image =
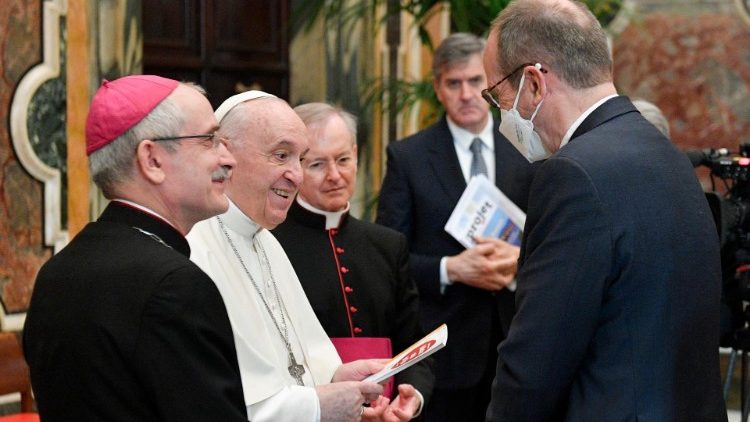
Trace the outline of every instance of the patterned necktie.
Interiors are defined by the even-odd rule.
[[[481,174],[487,176],[487,167],[481,152],[482,150],[482,143],[480,138],[474,138],[471,144],[470,149],[472,153],[472,158],[470,170],[470,177],[472,177]]]

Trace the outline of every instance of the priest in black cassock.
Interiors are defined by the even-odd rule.
[[[349,214],[349,202],[355,187],[357,166],[356,121],[351,114],[324,103],[311,103],[296,107],[295,111],[307,125],[309,136],[309,150],[302,163],[304,180],[297,199],[289,211],[286,220],[273,231],[289,258],[318,319],[341,353],[340,342],[352,339],[389,338],[394,355],[423,337],[418,322],[418,294],[408,269],[408,249],[405,237],[396,231],[357,219]],[[404,421],[418,415],[432,390],[434,378],[429,357],[395,376],[394,400],[383,416],[384,420]]]

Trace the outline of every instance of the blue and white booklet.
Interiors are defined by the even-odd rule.
[[[482,174],[471,179],[448,220],[444,229],[468,249],[475,245],[474,236],[491,237],[499,238],[519,247],[521,242],[522,232],[526,218],[526,214]]]

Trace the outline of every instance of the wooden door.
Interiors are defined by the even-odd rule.
[[[228,96],[251,89],[260,89],[287,99],[289,86],[289,61],[288,57],[289,41],[288,28],[289,0],[144,0],[142,4],[142,20],[144,40],[143,70],[147,74],[154,74],[199,83],[208,91],[210,101],[215,108]]]

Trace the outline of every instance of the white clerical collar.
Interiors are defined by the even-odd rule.
[[[464,150],[469,151],[472,142],[474,138],[480,138],[484,147],[489,151],[494,152],[493,118],[488,111],[488,118],[485,127],[477,134],[475,134],[459,126],[459,125],[452,121],[450,117],[446,115],[447,123],[455,144]]]
[[[313,206],[304,200],[298,195],[297,200],[298,204],[307,210],[316,214],[325,216],[326,220],[326,224],[325,229],[338,228],[340,224],[342,217],[349,211],[350,207],[350,203],[348,201],[346,206],[343,210],[337,211],[329,211],[321,210]]]
[[[153,210],[149,208],[134,202],[120,198],[115,198],[110,201],[113,202],[118,202],[139,210],[163,221],[172,227],[177,230],[176,226],[166,218],[161,215]]]
[[[225,225],[235,232],[247,237],[254,238],[256,234],[260,232],[263,228],[242,212],[242,210],[237,207],[232,200],[227,197],[229,203],[229,207],[226,213],[225,213],[220,216]]]
[[[567,144],[570,140],[572,136],[577,129],[584,120],[595,110],[605,102],[619,95],[615,94],[605,97],[601,99],[595,103],[580,115],[573,123],[566,133],[562,140],[559,148],[561,148]]]

